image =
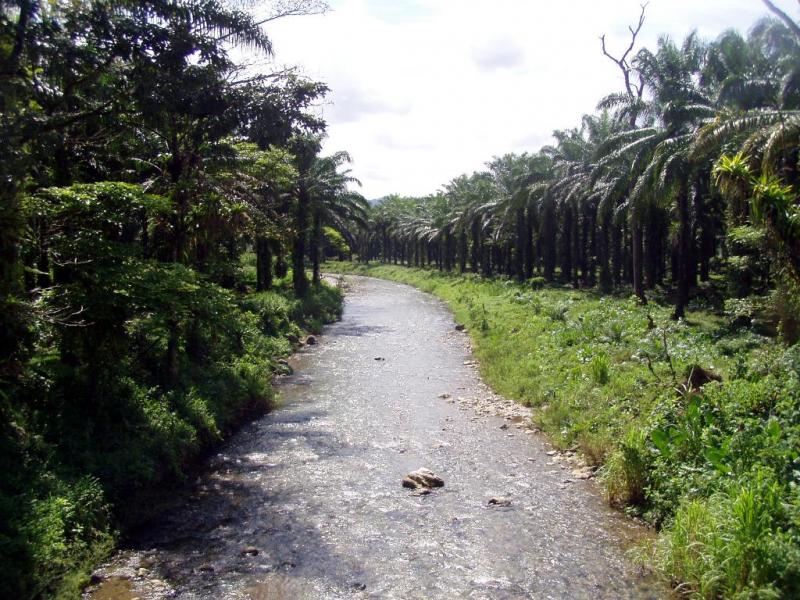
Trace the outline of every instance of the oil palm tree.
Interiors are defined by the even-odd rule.
[[[361,185],[358,179],[354,178],[349,169],[340,171],[340,167],[353,161],[348,153],[341,151],[328,156],[316,158],[308,176],[307,189],[311,203],[312,223],[311,227],[312,281],[316,284],[320,282],[320,259],[322,244],[323,226],[329,226],[340,232],[352,247],[357,241],[356,229],[366,226],[368,205],[363,196],[349,189],[350,184]]]

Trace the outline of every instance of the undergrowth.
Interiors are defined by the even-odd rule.
[[[119,532],[152,516],[158,491],[182,480],[198,457],[246,418],[268,409],[276,399],[270,381],[278,359],[287,355],[304,330],[315,331],[341,314],[342,291],[326,285],[312,287],[308,297],[300,301],[290,292],[291,273],[270,291],[254,293],[248,263],[237,273],[239,293],[223,288],[189,269],[136,259],[103,272],[104,294],[95,294],[86,311],[93,319],[73,329],[52,327],[40,322],[31,359],[13,392],[14,403],[0,395],[0,559],[0,598],[77,598],[92,567],[112,550]],[[171,323],[177,322],[182,331],[177,381],[167,381],[164,371]],[[77,295],[90,291],[92,285],[75,280],[62,292]],[[55,352],[57,346],[71,351]]]

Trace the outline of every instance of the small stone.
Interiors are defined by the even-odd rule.
[[[352,588],[355,590],[360,591],[365,591],[367,588],[366,584],[360,582],[356,582],[352,584]]]
[[[444,486],[444,481],[427,468],[421,468],[407,474],[402,480],[402,486],[410,489],[427,488],[440,487]]]
[[[588,480],[594,478],[594,470],[590,467],[583,467],[585,468],[576,469],[572,470],[572,474],[576,479],[583,480]]]
[[[505,430],[509,428],[509,425],[506,423],[505,423],[500,426],[501,431],[502,430]]]
[[[546,453],[548,457],[549,456],[555,456],[559,453],[555,450],[551,450]]]
[[[439,394],[438,398],[443,399],[447,399],[451,398],[451,395],[448,393],[443,393]]]
[[[385,358],[381,357],[375,357],[374,360],[377,361],[385,361]]]
[[[259,549],[253,546],[247,546],[242,550],[241,554],[244,556],[256,556],[260,553]]]
[[[276,363],[276,371],[280,374],[286,375],[290,375],[294,373],[294,370],[286,359],[279,359]]]
[[[214,567],[210,565],[206,564],[202,565],[198,568],[198,571],[205,573],[211,573],[215,571]]]
[[[498,506],[507,507],[511,505],[511,501],[508,497],[499,496],[497,497],[493,497],[488,500],[488,505],[493,506]]]
[[[317,344],[317,340],[315,336],[314,335],[310,335],[306,338],[305,343],[308,345],[315,345]]]
[[[456,324],[455,326],[455,330],[458,331],[465,331],[466,328],[464,324]]]

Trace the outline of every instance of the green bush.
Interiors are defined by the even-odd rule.
[[[594,357],[589,364],[592,380],[599,385],[604,385],[608,383],[610,379],[610,369],[608,357],[605,354],[601,354]]]

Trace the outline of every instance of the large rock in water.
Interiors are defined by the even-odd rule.
[[[406,488],[417,489],[427,489],[444,486],[444,481],[430,470],[426,468],[421,468],[407,474],[402,481],[402,486]]]

